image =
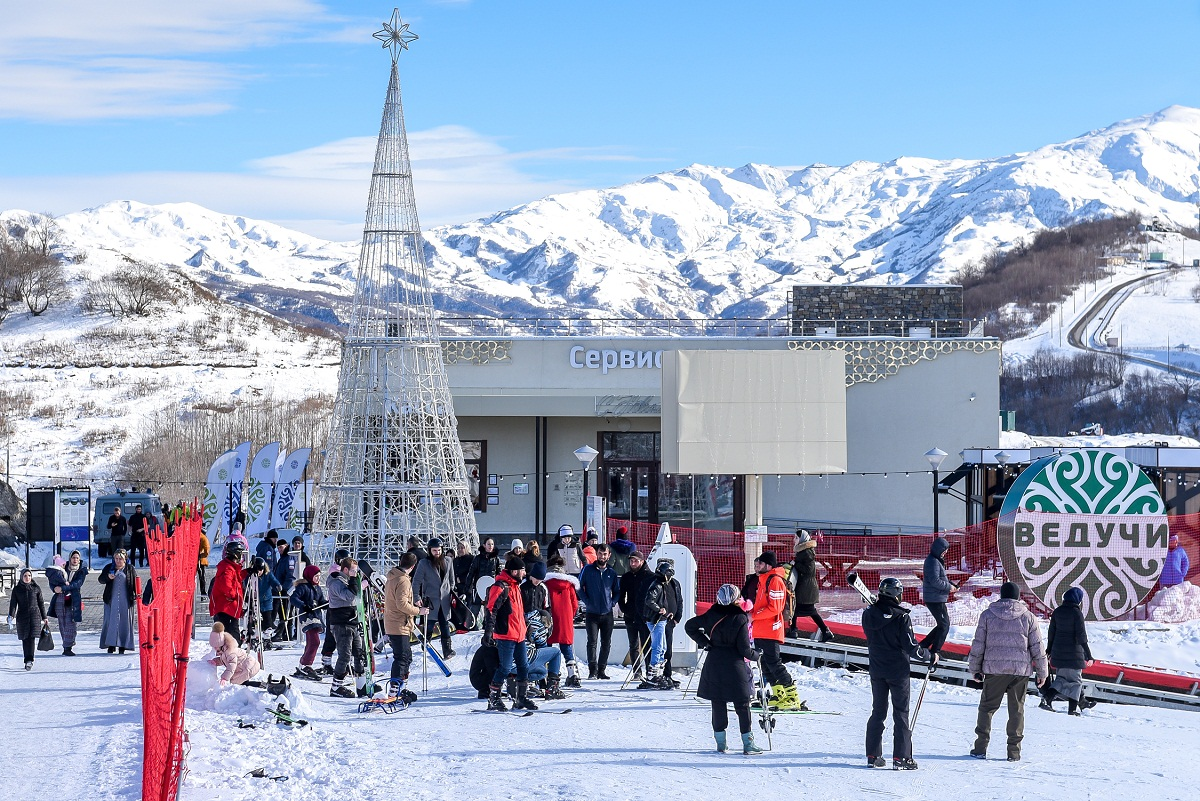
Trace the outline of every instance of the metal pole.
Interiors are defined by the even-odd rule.
[[[939,478],[939,471],[935,467],[932,472],[933,476],[933,526],[935,535],[940,531],[939,524],[938,484]]]

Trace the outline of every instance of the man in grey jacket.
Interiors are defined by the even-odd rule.
[[[1040,688],[1048,677],[1048,665],[1042,637],[1036,620],[1025,604],[1019,598],[1019,588],[1013,582],[1005,582],[1001,589],[1001,600],[992,603],[980,616],[969,657],[969,668],[977,681],[983,682],[983,691],[979,702],[975,744],[969,755],[984,760],[990,736],[992,718],[1004,698],[1008,699],[1007,758],[1010,762],[1019,761],[1023,732],[1025,696],[1031,669]]]
[[[452,645],[450,622],[451,618],[453,590],[455,583],[455,573],[452,559],[446,557],[441,539],[433,538],[428,542],[428,556],[421,560],[413,575],[412,586],[414,601],[429,608],[425,628],[436,621],[438,627],[444,659],[449,659],[456,655]]]
[[[944,561],[950,543],[943,537],[937,536],[931,544],[929,553],[924,561],[922,577],[922,599],[927,609],[934,618],[937,625],[923,639],[920,644],[932,653],[939,653],[950,631],[950,621],[947,604],[950,593],[957,589],[948,579]]]

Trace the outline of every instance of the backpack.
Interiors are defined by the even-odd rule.
[[[784,581],[786,593],[784,612],[783,610],[785,626],[791,626],[795,616],[796,604],[795,577],[793,574],[793,563],[786,563],[780,566]]]

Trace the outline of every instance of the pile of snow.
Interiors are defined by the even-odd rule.
[[[1091,448],[1153,446],[1159,443],[1166,443],[1168,447],[1191,448],[1200,447],[1200,440],[1185,436],[1148,433],[1132,433],[1091,436],[1087,435],[1064,436],[1030,435],[1017,431],[1001,431],[998,445],[999,449],[1021,449],[1045,447],[1052,448]]]
[[[207,649],[203,656],[192,658],[188,665],[186,695],[186,705],[189,710],[205,711],[256,719],[263,716],[265,709],[283,700],[294,714],[301,717],[311,711],[301,691],[293,685],[281,697],[268,694],[264,688],[220,684],[221,668],[209,663],[213,653],[205,641],[195,641],[192,648],[198,651]],[[265,680],[268,674],[264,671],[254,678],[260,681]]]
[[[1188,581],[1182,584],[1162,589],[1153,597],[1148,605],[1149,618],[1157,622],[1178,623],[1200,620],[1200,588]]]

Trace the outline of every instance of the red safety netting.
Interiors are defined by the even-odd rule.
[[[823,605],[838,605],[835,593],[843,594],[846,606],[861,605],[855,593],[846,591],[846,574],[855,570],[870,589],[876,588],[883,577],[894,576],[904,580],[904,603],[919,607],[923,605],[920,591],[923,564],[934,534],[876,535],[863,536],[829,535],[813,529],[818,541],[816,552]],[[951,623],[973,623],[979,610],[999,594],[999,586],[1006,578],[996,544],[997,519],[943,533],[950,545],[944,560],[951,582],[961,587],[951,599]],[[719,585],[729,583],[742,587],[747,572],[745,534],[738,532],[671,527],[672,540],[688,547],[696,558],[698,571],[697,600],[704,605],[711,602]],[[1168,517],[1170,533],[1178,535],[1190,558],[1188,580],[1193,581],[1200,572],[1200,514]],[[642,552],[648,555],[661,527],[657,524],[611,520],[607,522],[607,540],[612,543],[621,527],[629,529],[625,537],[635,543]],[[791,532],[769,533],[767,544],[752,544],[753,555],[768,549],[776,551],[780,564],[793,558],[794,536]],[[1022,595],[1035,613],[1046,617],[1052,611],[1031,595]],[[1131,615],[1145,617],[1147,604],[1157,591],[1157,586]],[[955,602],[974,598],[981,602],[961,604],[957,612]],[[920,615],[929,614],[921,607]]]
[[[184,742],[184,702],[189,648],[192,636],[194,587],[202,520],[197,503],[193,502],[180,516],[172,534],[168,536],[164,527],[156,528],[147,534],[151,579],[147,590],[137,604],[142,691],[144,744],[142,794],[143,801],[174,801],[178,795],[183,770]]]

